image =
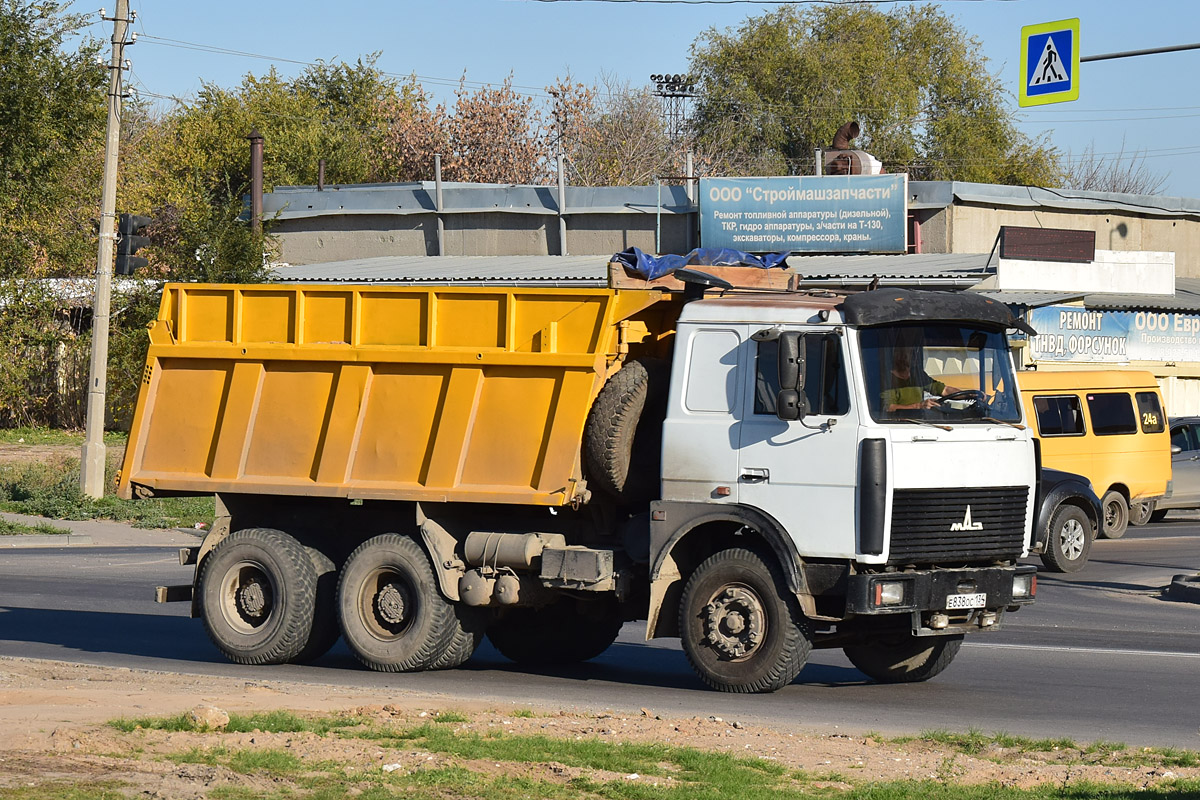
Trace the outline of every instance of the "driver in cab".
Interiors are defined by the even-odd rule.
[[[932,409],[940,406],[940,398],[955,393],[959,390],[932,378],[922,369],[914,371],[912,367],[913,355],[912,350],[905,348],[897,348],[890,372],[891,387],[882,391],[882,401],[886,411],[893,412],[902,409]]]

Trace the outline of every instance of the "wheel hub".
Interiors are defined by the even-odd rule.
[[[730,587],[723,590],[708,603],[704,610],[704,620],[706,640],[712,648],[723,656],[733,659],[745,657],[758,648],[763,640],[766,624],[765,615],[762,604],[758,597],[745,588]]]
[[[1061,532],[1061,543],[1064,554],[1072,560],[1079,558],[1083,551],[1085,533],[1081,525],[1075,519],[1069,519]]]
[[[395,584],[389,583],[380,589],[375,600],[376,612],[382,621],[390,625],[399,625],[405,621],[405,601],[402,593]]]
[[[254,579],[237,588],[237,603],[239,612],[246,618],[259,618],[263,616],[267,607],[267,595],[261,582]]]

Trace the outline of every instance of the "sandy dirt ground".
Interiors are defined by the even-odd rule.
[[[21,443],[13,444],[0,444],[0,463],[10,463],[36,461],[49,462],[60,458],[79,457],[80,453],[80,447],[76,445],[33,445]]]
[[[830,778],[820,784],[842,789],[863,781],[932,780],[1024,787],[1112,782],[1146,789],[1177,779],[1200,779],[1200,768],[1165,768],[1147,756],[1145,766],[1114,766],[1109,756],[1062,749],[1030,753],[1009,752],[994,746],[972,756],[929,742],[888,743],[868,736],[766,728],[720,717],[665,719],[650,707],[635,715],[582,713],[570,708],[460,702],[451,698],[396,690],[385,694],[341,686],[187,675],[0,657],[0,791],[54,783],[118,782],[129,797],[206,798],[224,788],[272,792],[271,780],[205,764],[179,763],[163,756],[211,747],[283,749],[306,761],[336,761],[350,771],[429,769],[454,764],[484,773],[509,772],[525,777],[564,783],[584,772],[561,764],[501,764],[468,762],[437,753],[381,747],[372,741],[301,733],[202,733],[141,730],[126,734],[106,724],[113,719],[170,716],[204,707],[245,714],[276,710],[319,713],[352,713],[401,728],[419,725],[439,713],[454,711],[470,720],[453,726],[463,732],[529,734],[576,739],[582,737],[694,747],[771,760],[792,769]],[[190,539],[177,531],[147,532],[108,522],[61,523],[109,544],[145,543],[176,544]],[[0,445],[0,463],[78,456],[77,445]],[[599,781],[632,777],[587,771],[587,777]],[[518,711],[534,711],[533,717],[514,715]]]
[[[583,714],[569,709],[458,702],[446,697],[400,692],[378,693],[336,686],[198,676],[0,657],[0,788],[26,787],[56,781],[118,781],[129,796],[205,798],[221,787],[253,788],[258,778],[203,764],[175,763],[162,755],[209,747],[283,749],[306,761],[336,761],[350,771],[420,769],[455,764],[485,771],[509,770],[527,777],[566,782],[582,772],[559,764],[477,764],[441,754],[384,748],[371,741],[301,733],[213,733],[142,731],[124,733],[104,723],[113,719],[176,715],[202,706],[246,714],[274,710],[353,713],[399,727],[419,725],[439,713],[454,711],[469,720],[454,724],[455,729],[479,733],[500,730],[508,733],[655,743],[717,750],[775,761],[788,768],[830,777],[825,785],[906,779],[998,784],[1011,787],[1066,786],[1082,782],[1117,783],[1146,788],[1179,778],[1200,779],[1200,769],[1112,765],[1108,756],[1065,749],[1020,753],[992,746],[973,756],[926,742],[891,743],[860,735],[816,734],[765,728],[731,719],[709,718],[668,719],[647,708],[635,715]],[[587,772],[593,780],[630,777]]]

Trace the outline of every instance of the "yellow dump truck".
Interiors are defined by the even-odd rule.
[[[612,289],[335,285],[169,285],[165,287],[118,487],[122,497],[216,494],[219,520],[200,545],[180,553],[194,581],[158,589],[159,601],[189,600],[219,650],[238,664],[304,662],[323,655],[341,635],[361,663],[384,672],[447,668],[467,660],[485,634],[501,653],[520,663],[579,662],[604,652],[626,621],[647,619],[647,637],[677,636],[700,678],[720,691],[773,691],[795,679],[813,647],[840,647],[867,676],[886,682],[927,680],[949,665],[966,633],[998,628],[1004,615],[1035,599],[1033,568],[1017,565],[1030,543],[1035,461],[1015,384],[1005,330],[1019,325],[1004,306],[975,294],[887,290],[848,295],[790,289],[785,272],[759,277],[738,269],[648,282],[621,276],[615,266]],[[921,399],[914,409],[890,402],[902,382]],[[963,367],[938,379],[949,356]]]

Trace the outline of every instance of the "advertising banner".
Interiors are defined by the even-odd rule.
[[[703,247],[735,249],[750,252],[788,251],[810,253],[904,253],[907,247],[907,178],[906,174],[805,177],[706,178],[700,179],[700,239]]]
[[[1031,353],[1038,361],[1059,361],[1116,363],[1132,361],[1200,361],[1200,314],[1145,311],[1098,311],[1066,306],[1049,306],[1030,310],[1029,321],[1039,334],[1031,339]]]

